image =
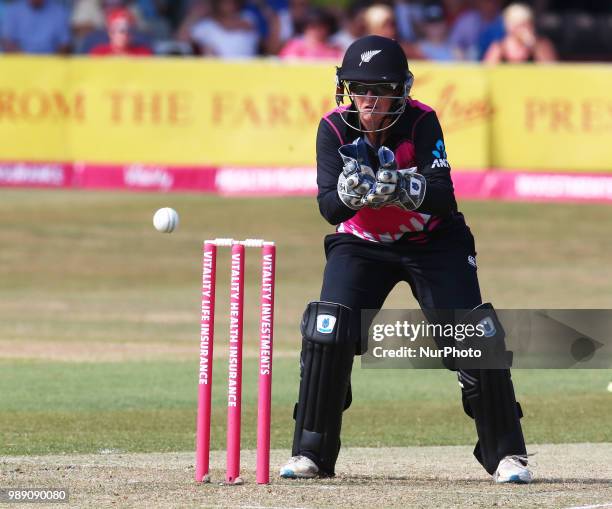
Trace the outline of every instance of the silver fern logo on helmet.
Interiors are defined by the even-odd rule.
[[[365,63],[369,63],[373,57],[380,53],[383,50],[371,50],[365,52],[361,54],[361,61],[359,65],[359,68],[365,61]]]

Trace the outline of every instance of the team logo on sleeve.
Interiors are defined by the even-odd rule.
[[[432,167],[442,167],[449,168],[450,166],[447,160],[447,156],[444,143],[440,138],[436,143],[435,148],[432,152],[432,154],[435,158],[432,163]]]

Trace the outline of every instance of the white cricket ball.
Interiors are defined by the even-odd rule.
[[[612,381],[610,382],[609,383],[607,387],[607,391],[612,393]]]
[[[174,209],[167,207],[157,210],[154,215],[153,220],[154,227],[160,232],[165,233],[171,233],[178,227],[179,223],[179,218],[178,214]]]

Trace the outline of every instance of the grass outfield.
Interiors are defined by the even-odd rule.
[[[201,268],[201,240],[214,236],[265,237],[278,242],[273,448],[289,448],[292,430],[291,411],[297,389],[298,322],[306,301],[318,297],[323,264],[322,237],[333,229],[320,218],[313,199],[225,199],[200,195],[1,190],[0,195],[0,455],[44,454],[61,452],[136,451],[184,451],[193,449]],[[482,294],[498,307],[612,307],[612,282],[602,275],[612,249],[612,217],[609,207],[468,202],[461,206],[476,236]],[[361,370],[357,362],[354,374],[354,404],[346,414],[343,443],[353,446],[446,445],[474,443],[473,425],[460,409],[459,392],[453,373],[442,371],[399,371]],[[518,395],[526,414],[523,427],[530,443],[611,442],[612,394],[605,389],[612,376],[611,370],[514,371]],[[245,447],[254,447],[254,365],[258,258],[252,255],[246,259],[250,274],[247,284],[247,331],[244,422]],[[225,363],[218,363],[213,440],[216,447],[223,448]],[[157,233],[151,225],[152,213],[161,206],[174,206],[182,216],[179,230],[170,236]],[[408,288],[404,286],[395,290],[386,307],[415,307]],[[221,257],[218,308],[227,302],[228,257]],[[227,313],[217,319],[218,331],[227,330]]]
[[[0,383],[3,393],[0,415],[3,454],[16,455],[57,453],[186,451],[193,450],[196,400],[196,362],[133,362],[119,363],[53,363],[25,362],[0,364]],[[355,401],[345,415],[343,443],[348,446],[393,446],[473,444],[475,435],[473,424],[460,407],[460,392],[453,374],[442,370],[356,370],[353,379]],[[610,393],[606,391],[609,373],[602,370],[546,371],[515,370],[518,398],[526,411],[524,425],[528,443],[612,442]],[[291,415],[297,391],[297,373],[295,360],[280,358],[275,361],[272,448],[290,450],[293,429]],[[223,448],[225,443],[225,363],[215,365],[215,380],[218,384],[214,399],[212,448]],[[256,447],[256,383],[244,382],[243,443],[248,450]],[[245,365],[244,380],[255,380],[256,370],[255,359]]]

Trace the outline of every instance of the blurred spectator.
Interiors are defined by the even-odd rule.
[[[0,36],[1,38],[2,25],[2,21],[4,13],[5,6],[5,2],[1,0],[0,1]],[[1,39],[0,42],[0,55],[3,51],[3,45]]]
[[[427,60],[438,61],[452,61],[457,60],[460,56],[448,40],[448,33],[445,12],[442,4],[436,3],[430,3],[425,6],[423,14],[423,21],[422,25],[423,39],[416,44],[415,51],[416,57]]]
[[[468,10],[467,0],[440,0],[443,7],[447,27],[452,27],[461,15]]]
[[[422,21],[423,13],[423,7],[421,3],[411,0],[409,1],[399,0],[395,2],[395,14],[397,22],[398,33],[401,40],[411,42],[416,41],[419,35],[419,27]]]
[[[171,0],[135,0],[138,10],[142,15],[144,23],[144,30],[156,40],[167,39],[171,37],[172,33],[170,22],[168,17],[170,12],[169,7]]]
[[[352,42],[366,34],[366,30],[364,18],[364,13],[369,2],[361,0],[357,0],[352,2],[346,12],[345,16],[343,16],[342,29],[331,37],[331,43],[345,51]]]
[[[501,11],[501,0],[475,0],[473,9],[469,9],[459,16],[451,29],[449,36],[450,43],[462,53],[462,58],[468,60],[481,60],[489,46],[494,42],[504,37],[505,33]]]
[[[420,2],[416,2],[413,0],[396,0],[395,5],[395,17],[397,21],[397,27],[399,38],[404,41],[415,42],[419,36],[419,28],[423,19],[423,6]]]
[[[503,11],[504,26],[507,34],[502,40],[491,45],[485,56],[484,61],[491,63],[507,62],[511,63],[532,62],[551,62],[557,59],[555,48],[549,40],[538,36],[535,29],[532,9],[525,4],[511,4]]]
[[[79,41],[92,31],[103,28],[103,12],[98,0],[75,0],[71,17],[71,23],[75,39]]]
[[[192,39],[192,31],[195,25],[204,18],[208,17],[211,13],[210,4],[207,0],[191,0],[187,9],[185,15],[180,24],[175,37],[180,42],[190,42]]]
[[[69,51],[70,45],[69,13],[65,8],[54,0],[17,0],[6,5],[1,22],[0,33],[1,44],[4,51],[9,52],[20,52],[36,54],[64,54]]]
[[[120,8],[128,8],[132,13],[139,28],[145,29],[145,22],[139,6],[127,0],[74,0],[74,5],[71,20],[72,27],[76,37],[82,37],[96,30],[101,30],[105,28],[107,12],[113,9]]]
[[[375,4],[366,9],[364,15],[364,19],[367,35],[377,35],[393,39],[397,39],[397,30],[395,14],[393,8],[385,4]]]
[[[96,56],[124,56],[128,55],[135,56],[148,56],[152,54],[151,48],[145,46],[136,44],[132,41],[131,34],[135,21],[133,15],[129,10],[122,8],[118,8],[110,11],[107,15],[106,21],[109,43],[100,44],[94,47],[89,53]]]
[[[211,16],[204,19],[193,26],[190,36],[201,54],[209,56],[216,56],[224,58],[236,58],[253,57],[258,53],[259,35],[250,16],[242,11],[242,3],[238,0],[211,0]]]
[[[71,21],[75,42],[75,48],[78,53],[89,53],[94,46],[108,42],[108,38],[106,28],[106,19],[107,13],[111,10],[119,8],[127,8],[132,13],[137,27],[142,31],[147,27],[142,14],[138,6],[127,0],[75,0]]]
[[[287,40],[281,37],[281,12],[286,12],[289,5],[286,0],[248,0],[245,5],[244,13],[251,16],[251,19],[257,29],[260,40],[259,52],[264,55],[276,55]]]
[[[482,16],[484,23],[479,33],[477,45],[478,51],[478,59],[482,60],[489,47],[492,43],[501,39],[505,36],[505,31],[503,19],[501,12],[503,4],[501,0],[476,0],[477,7]]]
[[[288,7],[284,9],[279,10],[278,14],[280,27],[279,32],[281,42],[288,41],[291,37],[302,34],[305,26],[305,21],[311,6],[310,0],[289,0]]]
[[[393,39],[398,40],[398,33],[394,9],[388,5],[384,4],[374,4],[366,9],[364,13],[364,19],[366,31],[366,35],[377,35]],[[414,45],[405,42],[399,41],[408,58],[418,58],[418,53]]]
[[[274,28],[272,25],[278,24],[277,19],[278,20],[277,12],[288,7],[288,1],[270,0],[247,0],[244,5],[244,12],[250,14],[262,40],[266,39]]]
[[[186,15],[189,7],[193,0],[167,0],[166,13],[166,17],[170,23],[171,28],[174,33],[179,27]]]
[[[342,50],[330,43],[329,40],[331,35],[335,30],[335,20],[328,12],[322,9],[312,9],[306,17],[303,35],[290,39],[280,52],[279,57],[287,59],[339,59],[342,55]]]

